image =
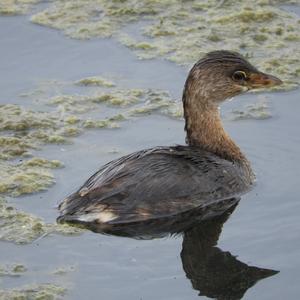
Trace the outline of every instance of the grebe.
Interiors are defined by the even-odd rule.
[[[112,161],[105,165],[84,183],[80,189],[65,199],[59,206],[60,215],[57,221],[64,222],[90,224],[117,225],[175,216],[196,208],[206,207],[226,199],[237,198],[249,190],[253,184],[254,176],[250,164],[239,148],[228,135],[223,128],[219,112],[219,105],[227,99],[254,88],[263,88],[282,84],[281,80],[273,76],[260,72],[238,53],[223,50],[211,52],[197,62],[190,71],[186,81],[183,93],[183,103],[187,146],[157,147],[136,152]]]

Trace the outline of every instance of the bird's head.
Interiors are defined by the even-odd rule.
[[[194,65],[189,74],[185,86],[185,93],[192,95],[204,102],[203,104],[212,105],[218,105],[226,99],[231,98],[241,93],[254,89],[266,88],[282,84],[282,81],[274,76],[261,72],[247,61],[243,56],[235,52],[222,50],[220,51],[214,51],[207,54]]]

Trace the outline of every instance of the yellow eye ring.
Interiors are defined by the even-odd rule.
[[[243,71],[235,71],[232,76],[233,80],[238,81],[242,81],[247,79],[247,74]]]

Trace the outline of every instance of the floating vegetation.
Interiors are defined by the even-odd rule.
[[[65,266],[57,268],[52,272],[51,273],[51,274],[61,276],[65,275],[71,272],[74,272],[75,271],[75,267],[73,266]]]
[[[148,114],[152,114],[154,112],[160,114],[169,116],[173,118],[179,118],[179,119],[183,117],[183,113],[182,102],[174,101],[167,92],[163,91],[148,90],[146,93],[146,100],[143,104],[133,108],[128,112],[128,116],[136,116]]]
[[[89,86],[96,86],[107,87],[111,87],[115,86],[115,83],[104,78],[97,76],[93,76],[95,77],[90,77],[84,78],[76,82],[76,84],[80,85]]]
[[[133,89],[129,90],[122,90],[112,91],[108,93],[102,92],[98,94],[95,94],[90,100],[94,103],[105,103],[110,105],[119,106],[126,106],[139,102],[141,96],[143,95],[144,91],[140,89]]]
[[[61,299],[66,293],[66,288],[55,284],[46,283],[48,284],[37,284],[25,286],[20,288],[6,289],[0,289],[0,300],[21,300],[25,299],[36,300],[50,299],[52,300],[57,299]],[[0,265],[0,277],[19,277],[24,274],[27,270],[26,266],[19,264],[15,263],[11,264]],[[51,275],[63,275],[69,272],[74,271],[74,267],[67,267],[63,268],[59,268],[54,271]]]
[[[29,11],[29,10],[32,6],[34,4],[39,2],[39,0],[1,0],[0,5],[0,15],[14,15],[23,14]]]
[[[62,299],[66,292],[66,288],[57,285],[51,284],[38,284],[40,285],[35,285],[25,286],[21,288],[15,289],[8,289],[0,290],[0,300],[30,300],[55,300]]]
[[[109,124],[114,121],[118,122],[126,120],[129,116],[133,115],[131,108],[136,108],[140,113],[149,111],[161,113],[164,111],[164,114],[173,117],[174,114],[173,109],[176,107],[181,110],[182,103],[172,99],[169,93],[161,90],[145,89],[119,89],[115,86],[107,90],[104,86],[96,85],[96,89],[89,89],[90,85],[83,85],[84,90],[84,94],[68,94],[63,92],[63,90],[59,90],[57,94],[49,98],[46,92],[39,87],[39,94],[34,91],[26,94],[22,94],[23,97],[34,97],[37,99],[44,99],[44,104],[57,108],[56,117],[59,116],[59,120],[66,125],[73,125],[73,128],[87,128],[86,124],[98,122],[104,125],[98,128],[112,128],[119,127],[121,124]],[[86,113],[91,112],[100,111],[102,107],[98,104],[118,108],[122,108],[125,113],[119,113],[101,120],[91,120],[88,116],[86,119]],[[106,78],[95,76],[95,78],[101,78],[106,82]],[[79,80],[72,83],[68,83],[78,85]]]
[[[25,156],[30,156],[30,154],[29,150],[34,148],[35,147],[25,140],[21,138],[9,136],[0,136],[0,147],[1,145],[0,152],[0,159],[8,159],[20,156],[27,157]]]
[[[18,244],[28,244],[41,237],[52,233],[57,234],[70,235],[82,233],[82,229],[76,227],[72,227],[65,225],[53,224],[49,224],[45,223],[42,219],[27,213],[18,210],[8,205],[3,198],[0,198],[0,240],[5,241],[12,242]]]
[[[50,170],[62,167],[62,163],[56,160],[48,160],[36,157],[32,157],[31,151],[39,149],[42,144],[47,143],[61,142],[65,141],[64,133],[59,126],[60,120],[55,114],[45,112],[41,112],[26,110],[17,105],[0,105],[0,129],[3,133],[0,137],[0,193],[10,194],[14,196],[31,193],[44,190],[51,186],[54,182],[54,178]],[[18,163],[15,159],[19,159]]]
[[[8,264],[4,265],[0,265],[0,277],[8,276],[9,277],[18,277],[22,275],[22,273],[26,272],[27,270],[27,268],[22,264],[13,264],[7,265]]]
[[[119,89],[115,87],[108,88],[98,85],[96,89],[83,85],[84,94],[65,94],[61,88],[53,95],[53,88],[49,97],[49,86],[42,86],[37,88],[38,93],[34,91],[21,95],[28,98],[32,101],[37,101],[44,104],[46,111],[39,111],[27,109],[18,105],[9,104],[0,106],[0,143],[0,193],[16,196],[24,194],[28,194],[48,189],[55,181],[51,169],[59,168],[63,165],[58,161],[51,161],[33,156],[37,151],[42,149],[45,144],[56,144],[71,143],[72,137],[77,136],[87,129],[94,128],[104,128],[111,129],[120,128],[122,122],[130,118],[150,113],[158,113],[174,117],[182,117],[181,103],[174,101],[167,92],[161,91],[137,89]],[[103,117],[95,117],[95,111],[100,113],[103,105],[119,108],[123,111]],[[102,77],[96,77],[104,82],[107,80]],[[68,85],[78,85],[77,81]],[[56,88],[60,85],[54,82]],[[90,111],[93,115],[88,114]]]
[[[0,131],[6,133],[0,136],[0,159],[9,159],[21,156],[31,156],[30,150],[37,149],[43,143],[60,143],[65,142],[64,132],[61,129],[61,117],[56,113],[34,111],[25,109],[20,106],[8,104],[6,105],[0,105]]]
[[[99,90],[94,92],[90,95],[62,95],[51,98],[49,102],[53,105],[58,105],[64,112],[79,113],[85,113],[94,110],[100,104],[105,104],[114,107],[126,108],[124,112],[102,120],[93,120],[89,119],[83,120],[73,115],[66,118],[66,123],[81,125],[85,128],[119,128],[120,126],[119,122],[128,119],[129,117],[152,113],[157,113],[173,117],[183,117],[181,101],[179,102],[172,99],[169,93],[165,91],[148,89],[147,90],[139,89],[132,89],[124,90],[114,89],[107,91]]]
[[[49,100],[49,104],[57,106],[64,112],[79,113],[85,113],[91,111],[95,109],[97,105],[101,103],[106,104],[113,106],[119,106],[123,107],[139,102],[140,98],[143,94],[143,90],[137,89],[131,89],[127,90],[113,90],[107,91],[99,90],[89,95],[61,95],[55,96]],[[77,123],[79,120],[77,118]]]
[[[20,288],[6,289],[0,289],[0,300],[21,300],[25,299],[36,300],[50,299],[52,300],[57,299],[61,299],[66,293],[66,288],[53,284],[48,283],[46,284],[37,284],[25,286]],[[27,270],[26,266],[22,264],[10,264],[0,265],[0,277],[19,277],[24,274]],[[71,271],[74,271],[74,267],[58,268],[56,271],[51,274],[55,275],[63,275]]]
[[[62,167],[62,163],[56,160],[52,160],[52,161],[40,158],[32,158],[32,159],[15,164],[10,162],[0,160],[0,193],[10,194],[13,196],[18,196],[24,194],[28,194],[36,192],[45,190],[49,187],[55,182],[54,177],[48,170]]]
[[[231,111],[231,117],[230,119],[235,121],[238,120],[244,120],[248,119],[263,120],[271,118],[272,116],[268,103],[265,98],[260,97],[258,102],[257,102],[253,104],[249,104],[244,107],[240,109],[235,109]]]
[[[294,13],[285,10],[281,4],[295,4],[300,2],[288,0],[266,1],[262,0],[232,1],[211,0],[203,2],[195,0],[190,1],[172,0],[161,1],[149,0],[138,1],[134,0],[114,1],[102,0],[84,0],[72,1],[54,0],[47,8],[31,16],[31,22],[61,30],[67,35],[73,38],[86,39],[97,37],[115,37],[122,43],[135,51],[139,58],[145,59],[163,57],[179,64],[190,65],[205,53],[209,51],[222,48],[238,51],[251,58],[254,63],[266,71],[277,75],[285,81],[285,86],[280,88],[292,88],[299,84],[300,41],[299,26],[299,17]],[[126,24],[136,23],[141,33],[138,38],[126,31]]]
[[[87,128],[120,128],[120,125],[116,123],[111,121],[110,119],[106,120],[91,120],[87,119],[83,124],[84,127]]]
[[[45,112],[29,111],[25,111],[20,107],[16,105],[6,104],[8,105],[0,105],[0,130],[6,130],[23,131],[31,129],[40,128],[52,128],[55,126],[56,118],[55,116]]]

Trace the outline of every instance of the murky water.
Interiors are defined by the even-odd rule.
[[[300,159],[299,113],[300,109],[299,90],[289,92],[263,94],[272,117],[265,120],[250,119],[231,121],[229,112],[258,101],[257,95],[244,95],[224,105],[225,127],[245,152],[257,173],[258,183],[255,189],[244,197],[221,230],[223,220],[207,223],[183,236],[169,237],[144,241],[98,234],[87,231],[77,236],[47,235],[27,245],[19,245],[0,241],[0,264],[20,263],[28,269],[18,277],[6,276],[0,277],[0,286],[4,289],[18,288],[26,285],[46,283],[56,284],[66,288],[65,299],[203,299],[207,297],[222,299],[239,299],[244,295],[243,299],[299,299],[300,257],[299,251],[300,211],[299,193]],[[18,95],[34,88],[43,80],[73,81],[84,77],[108,73],[123,88],[151,88],[169,90],[173,97],[180,100],[181,92],[187,71],[171,63],[161,60],[139,61],[130,51],[113,40],[108,39],[81,41],[69,39],[58,32],[29,23],[26,17],[0,17],[0,92],[0,104],[13,103],[36,109],[43,107],[43,103],[33,102]],[[22,210],[41,217],[47,222],[54,222],[57,215],[55,207],[60,200],[80,186],[99,166],[113,159],[136,150],[157,145],[170,145],[184,142],[183,122],[160,115],[155,114],[123,122],[120,130],[87,130],[69,145],[47,145],[40,153],[47,159],[60,159],[66,168],[54,170],[56,184],[45,192],[15,198],[7,197],[9,203]],[[203,232],[211,236],[210,241]]]

